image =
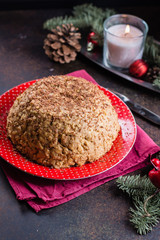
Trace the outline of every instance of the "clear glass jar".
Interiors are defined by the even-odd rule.
[[[128,69],[133,62],[138,59],[141,59],[143,55],[144,45],[148,30],[148,26],[146,22],[143,20],[135,16],[131,15],[122,14],[118,14],[110,17],[104,21],[104,32],[103,55],[103,59],[104,65],[119,69],[120,70],[124,70]]]

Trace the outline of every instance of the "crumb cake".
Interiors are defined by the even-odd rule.
[[[36,161],[39,164],[46,166],[57,168],[64,168],[74,166],[81,166],[88,162],[92,162],[98,159],[111,149],[113,143],[117,136],[120,129],[117,114],[108,97],[94,84],[89,82],[85,79],[71,76],[62,75],[58,76],[50,76],[37,81],[18,96],[10,110],[7,119],[7,131],[8,135],[16,149],[30,160]]]

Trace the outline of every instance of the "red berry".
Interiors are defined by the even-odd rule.
[[[157,169],[152,169],[149,173],[148,175],[150,179],[150,180],[152,183],[153,184],[158,188],[160,188],[160,171],[155,170]]]
[[[160,160],[157,158],[153,158],[151,161],[151,162],[156,169],[160,169]]]

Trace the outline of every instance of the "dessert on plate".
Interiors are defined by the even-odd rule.
[[[98,86],[82,78],[64,75],[60,75],[58,76],[51,76],[38,80],[18,96],[10,110],[7,119],[7,131],[8,135],[16,149],[30,160],[37,162],[39,164],[55,168],[64,168],[74,166],[81,166],[87,163],[97,160],[110,150],[115,139],[117,138],[120,127],[117,114],[110,100]]]

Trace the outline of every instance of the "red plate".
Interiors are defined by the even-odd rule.
[[[118,117],[121,128],[121,130],[116,140],[115,140],[111,150],[102,157],[95,162],[86,164],[80,167],[75,167],[60,169],[54,169],[47,167],[42,166],[28,160],[15,150],[11,142],[7,137],[6,126],[6,121],[8,112],[13,103],[17,96],[37,80],[34,80],[17,86],[3,94],[0,98],[0,155],[9,163],[19,169],[33,175],[46,178],[64,180],[79,179],[93,176],[103,172],[113,167],[121,161],[130,151],[135,141],[136,137],[136,124],[133,116],[131,112],[127,106],[115,95],[111,92],[104,89],[100,87],[100,88],[111,100],[113,105],[118,113]]]

